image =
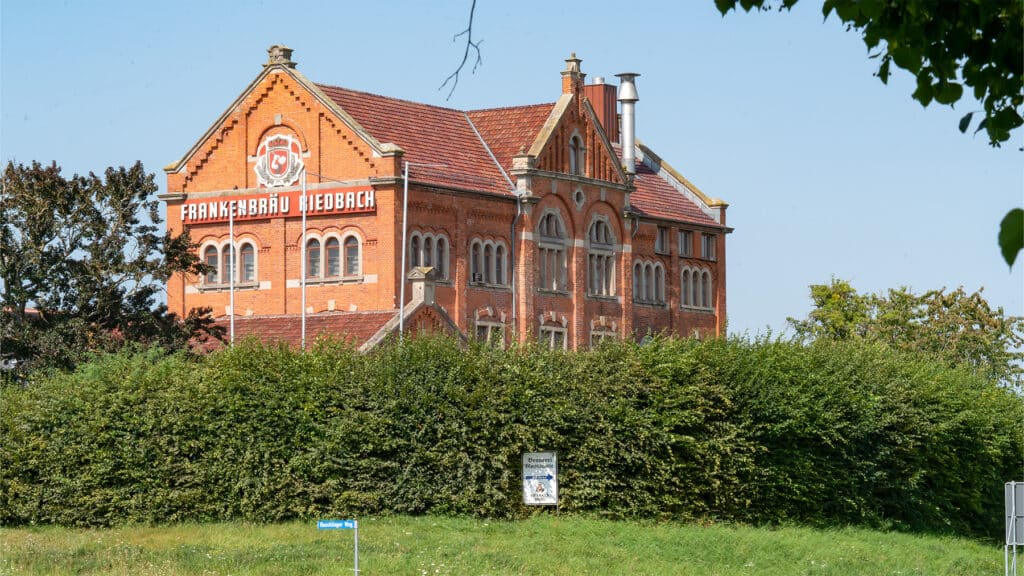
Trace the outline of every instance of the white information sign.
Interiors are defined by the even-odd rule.
[[[523,500],[525,505],[558,505],[557,452],[534,452],[532,453],[524,453],[522,457],[523,483]]]

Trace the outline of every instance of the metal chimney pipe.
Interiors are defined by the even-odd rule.
[[[634,80],[640,73],[621,73],[616,75],[620,80],[618,100],[622,105],[622,127],[622,160],[626,172],[632,175],[636,173],[635,158],[635,103],[639,99]]]

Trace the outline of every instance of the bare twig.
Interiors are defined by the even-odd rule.
[[[463,59],[455,71],[447,77],[443,83],[439,86],[438,90],[442,89],[450,82],[452,82],[451,88],[446,98],[447,101],[454,92],[458,82],[460,73],[463,69],[467,62],[471,49],[476,52],[476,59],[470,73],[475,73],[476,69],[482,64],[482,59],[479,47],[483,41],[482,39],[475,42],[472,39],[472,31],[476,0],[473,0],[471,6],[469,17],[469,22],[467,28],[461,32],[453,36],[453,42],[461,36],[466,35],[466,44]]]

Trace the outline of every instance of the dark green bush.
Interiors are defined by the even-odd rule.
[[[537,511],[521,504],[520,458],[524,451],[557,450],[562,511],[666,519],[718,518],[751,522],[853,523],[990,535],[999,532],[1002,482],[1011,479],[1024,458],[1021,433],[1024,409],[1021,398],[967,373],[865,344],[810,346],[781,342],[657,340],[643,347],[623,342],[578,355],[526,347],[503,351],[482,347],[462,348],[448,339],[422,338],[362,355],[338,343],[322,342],[306,353],[248,342],[199,360],[153,352],[107,356],[69,375],[0,389],[0,524],[52,523],[84,526],[122,523],[242,519],[257,521],[379,513],[452,514],[516,519]]]

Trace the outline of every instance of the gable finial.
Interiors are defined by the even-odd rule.
[[[296,63],[290,59],[294,50],[284,45],[273,45],[268,48],[268,62],[263,66],[267,67],[275,65],[281,65],[290,68],[296,68]]]

